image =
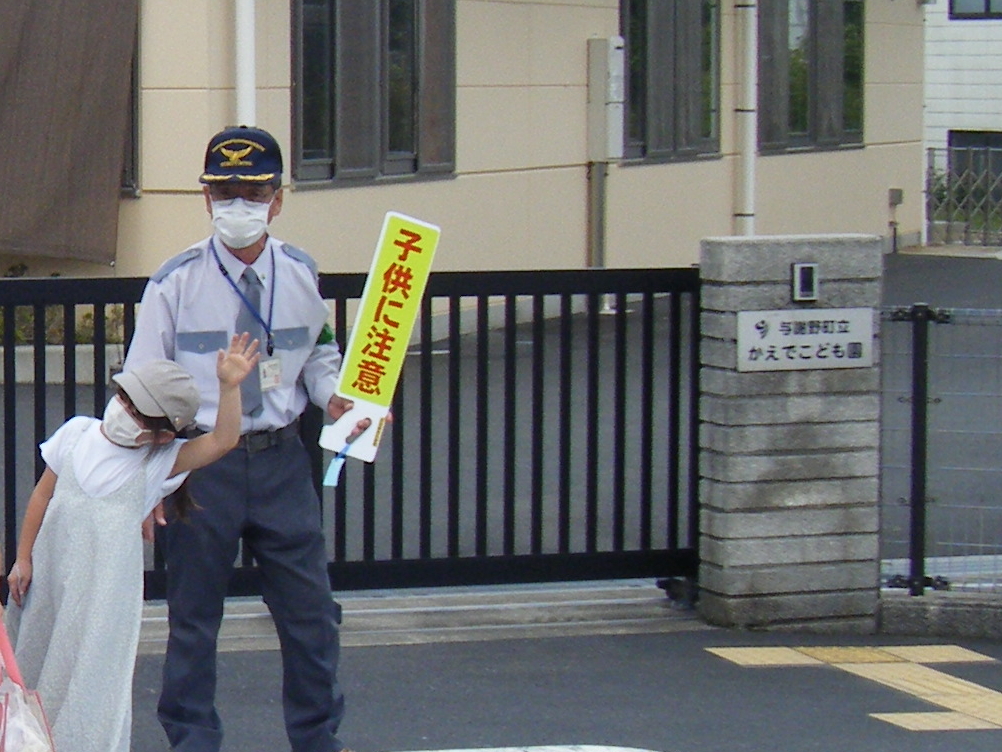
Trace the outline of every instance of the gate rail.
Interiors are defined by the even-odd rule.
[[[698,563],[697,430],[698,360],[698,269],[645,269],[621,270],[432,273],[422,308],[421,319],[394,402],[394,422],[375,463],[349,462],[336,489],[320,487],[324,457],[314,441],[324,418],[317,408],[309,412],[303,430],[323,502],[332,584],[342,589],[658,576],[695,578]],[[108,372],[117,365],[103,346],[120,334],[122,354],[130,339],[145,279],[54,279],[0,279],[0,308],[4,317],[4,536],[7,568],[16,552],[16,522],[42,464],[36,448],[67,417],[83,412],[101,415],[108,398]],[[336,339],[343,344],[366,278],[361,274],[321,274],[321,291],[334,313]],[[248,556],[235,562],[230,595],[258,594],[258,572]],[[162,598],[166,576],[158,546],[148,558],[146,598]],[[95,346],[75,344],[84,327]],[[93,364],[77,366],[82,354],[93,350]],[[17,377],[31,358],[30,378]]]

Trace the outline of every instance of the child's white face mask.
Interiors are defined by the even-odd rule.
[[[151,443],[154,439],[153,431],[140,425],[134,417],[128,412],[124,403],[121,398],[116,396],[107,406],[101,424],[101,431],[109,441],[123,447],[134,448]]]

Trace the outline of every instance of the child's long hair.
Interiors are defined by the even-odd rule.
[[[177,489],[167,497],[168,506],[172,508],[178,519],[185,520],[189,512],[198,507],[190,492],[188,485],[188,476]],[[140,417],[144,428],[155,432],[162,431],[169,431],[176,435],[178,431],[168,418],[163,416],[157,417],[148,416],[140,412],[124,389],[119,386],[117,393],[132,406]]]

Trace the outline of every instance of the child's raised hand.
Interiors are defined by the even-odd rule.
[[[250,335],[246,332],[240,334],[233,334],[228,351],[219,350],[217,356],[217,377],[222,384],[233,385],[239,385],[259,362],[260,356],[258,349],[259,343],[257,339],[250,341]]]

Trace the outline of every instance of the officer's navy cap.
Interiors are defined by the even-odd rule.
[[[227,128],[213,136],[207,147],[205,158],[204,171],[199,182],[210,184],[234,182],[264,183],[280,177],[283,169],[281,150],[273,136],[262,129],[245,126]]]

